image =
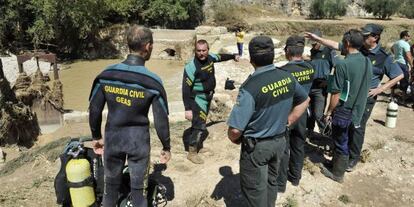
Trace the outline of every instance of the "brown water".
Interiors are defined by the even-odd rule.
[[[117,59],[112,59],[108,60],[80,61],[63,66],[69,68],[60,71],[60,78],[63,84],[64,100],[64,108],[81,111],[86,111],[88,107],[88,99],[92,83],[95,77],[110,64],[121,62],[123,60]],[[146,63],[146,67],[153,72],[161,77],[167,92],[168,100],[170,102],[177,101],[181,101],[181,88],[182,74],[184,66],[184,62],[172,60],[151,60]]]

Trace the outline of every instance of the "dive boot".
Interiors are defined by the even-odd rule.
[[[334,154],[333,160],[333,167],[330,169],[322,165],[321,168],[321,173],[325,175],[327,177],[337,182],[342,183],[343,183],[344,179],[345,170],[348,166],[348,161],[349,157],[346,155],[342,155]]]
[[[194,163],[195,164],[203,164],[204,162],[202,158],[201,158],[197,152],[197,148],[192,146],[189,146],[189,152],[187,156],[187,159]]]

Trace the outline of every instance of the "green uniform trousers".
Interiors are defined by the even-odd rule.
[[[274,207],[277,196],[277,177],[281,158],[286,145],[286,141],[285,137],[280,137],[278,138],[268,139],[256,142],[253,152],[248,153],[245,145],[242,144],[240,162],[240,174],[241,188],[243,195],[247,201],[247,206],[252,207]]]

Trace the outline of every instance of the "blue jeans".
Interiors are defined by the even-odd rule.
[[[355,128],[352,122],[352,111],[351,109],[347,109],[343,107],[336,107],[333,113],[332,120],[332,137],[334,141],[335,147],[335,152],[341,155],[345,155],[348,156],[349,154],[349,149],[348,144],[350,139],[352,139],[353,132]]]
[[[237,43],[238,53],[239,56],[242,56],[243,50],[243,43]]]
[[[400,90],[404,91],[402,92],[406,92],[406,91],[408,87],[410,82],[409,81],[409,69],[408,65],[399,63],[398,64],[403,72],[404,76],[404,78],[400,80],[400,84],[399,86]]]

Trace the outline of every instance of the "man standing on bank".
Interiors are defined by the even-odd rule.
[[[373,66],[373,75],[370,83],[370,87],[366,104],[365,110],[360,123],[360,127],[355,129],[349,141],[349,163],[346,171],[351,172],[358,163],[364,140],[366,125],[373,109],[377,99],[377,95],[390,88],[400,81],[404,76],[397,63],[393,60],[392,56],[385,51],[379,42],[383,27],[376,24],[370,23],[361,28],[364,39],[364,46],[359,50],[363,55],[369,58]],[[319,37],[311,33],[306,33],[305,37],[316,41],[324,45],[337,50],[343,50],[343,44],[330,40]],[[385,84],[381,84],[384,74],[390,79]]]
[[[152,32],[147,28],[134,25],[127,32],[127,40],[130,53],[124,62],[110,66],[95,78],[90,96],[89,117],[89,122],[94,142],[94,151],[101,155],[103,150],[105,183],[103,201],[103,207],[116,207],[122,179],[122,172],[127,159],[130,173],[131,198],[134,207],[147,207],[146,189],[150,158],[150,140],[148,112],[151,105],[153,110],[155,128],[163,147],[160,159],[160,163],[167,163],[170,159],[170,140],[167,97],[161,80],[158,76],[148,70],[144,65],[150,58],[153,46]],[[108,111],[104,140],[101,132],[102,112],[106,102]]]
[[[215,54],[209,53],[209,46],[206,40],[197,40],[195,47],[195,57],[185,65],[182,86],[182,93],[185,110],[185,118],[192,122],[191,129],[191,134],[189,138],[189,151],[187,159],[196,164],[203,164],[204,160],[199,155],[200,150],[202,151],[203,142],[208,132],[207,133],[206,123],[210,105],[216,84],[214,63],[223,61],[232,60],[239,61],[239,55],[225,54]]]
[[[326,116],[326,119],[332,119],[332,136],[335,146],[332,161],[332,166],[322,167],[322,173],[335,181],[342,183],[345,171],[348,166],[349,154],[349,138],[353,136],[353,132],[360,127],[360,123],[363,115],[367,100],[368,93],[370,86],[370,81],[372,78],[372,65],[368,58],[362,55],[359,50],[363,45],[364,38],[361,32],[356,30],[350,30],[344,34],[342,42],[342,50],[341,54],[346,56],[344,60],[338,60],[335,69],[331,92],[332,94]]]
[[[278,178],[278,192],[284,192],[286,188],[286,184],[288,179],[294,186],[298,186],[301,178],[304,158],[304,147],[307,131],[307,119],[308,117],[307,113],[303,113],[296,123],[291,126],[287,140],[286,148],[282,158]],[[289,62],[285,65],[281,67],[281,69],[293,75],[297,81],[304,89],[308,95],[315,75],[315,71],[312,65],[304,61],[302,56],[304,51],[305,42],[305,38],[297,35],[293,35],[288,38],[284,49],[286,58]]]
[[[400,32],[400,40],[394,43],[394,44],[391,49],[394,54],[395,59],[398,64],[402,70],[404,75],[404,77],[400,82],[400,88],[405,94],[410,83],[410,72],[413,67],[413,58],[411,54],[409,42],[411,38],[407,30]]]
[[[242,192],[247,201],[248,207],[274,207],[277,196],[277,178],[280,160],[286,145],[286,128],[299,119],[308,106],[309,100],[307,93],[291,74],[285,71],[278,69],[273,65],[274,55],[274,45],[270,37],[264,36],[259,36],[252,39],[249,44],[250,62],[256,71],[241,85],[236,104],[234,106],[228,121],[228,136],[231,141],[236,144],[243,143],[241,148],[240,167],[240,179]]]

